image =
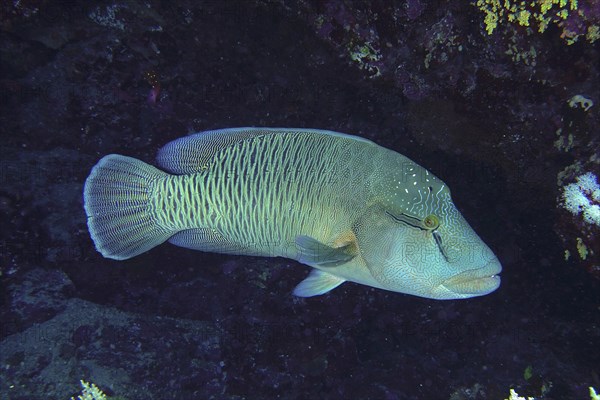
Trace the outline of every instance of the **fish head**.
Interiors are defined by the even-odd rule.
[[[449,189],[440,181],[430,183],[423,190],[430,196],[415,197],[420,200],[418,207],[409,207],[410,202],[383,202],[367,209],[355,228],[358,248],[361,256],[375,281],[384,289],[434,299],[458,299],[485,295],[497,289],[500,283],[501,264],[490,248],[481,240],[457,209],[451,199]]]

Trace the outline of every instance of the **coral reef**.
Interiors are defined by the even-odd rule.
[[[593,43],[600,38],[600,9],[594,1],[590,0],[537,0],[529,2],[507,0],[503,1],[495,0],[477,0],[476,6],[485,14],[484,22],[487,33],[491,35],[500,24],[507,24],[511,23],[523,27],[535,27],[538,32],[542,33],[546,31],[550,25],[556,24],[562,31],[560,36],[570,46],[583,36],[589,43]]]

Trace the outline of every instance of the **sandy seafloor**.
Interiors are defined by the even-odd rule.
[[[3,1],[0,8],[0,400],[68,399],[80,393],[80,379],[94,383],[112,399],[507,399],[510,388],[537,399],[588,399],[588,386],[600,387],[600,227],[564,209],[563,189],[585,173],[600,175],[600,126],[599,41],[592,43],[585,36],[600,20],[600,5],[582,0],[565,22],[554,22],[542,35],[532,20],[529,28],[503,20],[490,36],[484,28],[485,13],[469,2],[324,0],[170,1]],[[153,162],[156,151],[168,141],[197,131],[238,126],[261,126],[329,129],[365,137],[413,159],[446,182],[460,211],[503,264],[501,288],[488,296],[464,300],[438,301],[347,283],[325,295],[301,300],[290,293],[310,269],[292,260],[200,253],[166,244],[122,263],[102,258],[88,235],[82,197],[83,183],[93,165],[105,154],[118,153]]]

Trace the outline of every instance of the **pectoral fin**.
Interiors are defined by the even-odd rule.
[[[300,297],[310,297],[323,294],[333,289],[342,284],[345,280],[329,273],[314,269],[307,278],[300,282],[294,289],[293,294]]]
[[[299,253],[297,259],[298,261],[312,266],[317,265],[321,267],[334,267],[345,263],[351,260],[355,256],[354,247],[352,243],[336,248],[328,246],[316,240],[311,237],[302,235],[296,238],[296,245]]]

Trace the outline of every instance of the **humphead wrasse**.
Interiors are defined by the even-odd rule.
[[[293,294],[304,297],[323,294],[348,281],[397,292],[435,299],[466,298],[488,294],[499,287],[501,266],[493,252],[475,233],[454,205],[448,187],[432,174],[406,157],[363,138],[329,131],[303,129],[237,128],[197,133],[169,143],[159,151],[157,160],[160,170],[137,159],[114,154],[103,157],[93,168],[85,183],[84,200],[89,230],[97,250],[105,257],[120,260],[134,257],[166,241],[179,246],[202,251],[243,255],[288,257],[314,268],[308,277],[297,285]]]

